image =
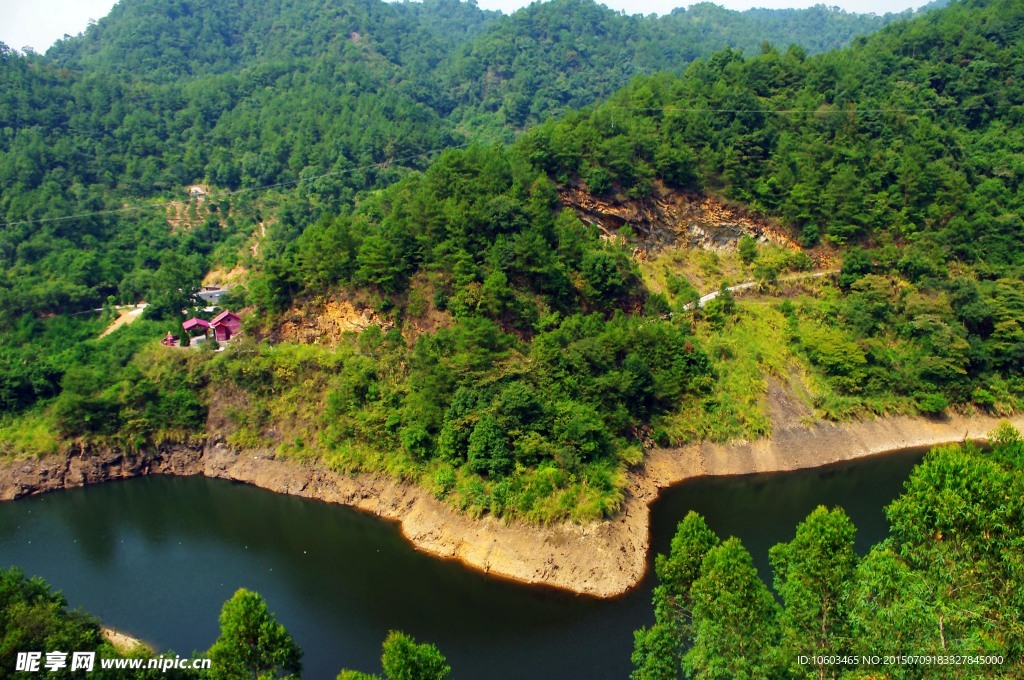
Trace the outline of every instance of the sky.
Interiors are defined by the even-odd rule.
[[[12,48],[20,50],[27,46],[41,53],[66,34],[75,35],[85,30],[90,20],[98,20],[107,14],[115,4],[114,0],[0,0],[0,41]],[[840,7],[849,12],[876,13],[896,12],[926,4],[927,0],[712,0],[717,4],[740,11],[752,7],[785,8],[809,7],[818,4]],[[685,0],[604,0],[609,7],[633,14],[666,14],[676,7],[694,4]],[[478,5],[485,9],[499,9],[507,14],[527,4],[530,0],[478,0]]]

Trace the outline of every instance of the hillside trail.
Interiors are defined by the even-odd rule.
[[[819,278],[833,274],[838,273],[839,269],[828,269],[815,272],[806,272],[779,277],[778,281],[783,282]],[[691,310],[697,307],[704,308],[706,304],[720,295],[721,290],[716,290],[700,297],[698,301],[690,303],[684,306],[683,310]],[[758,280],[746,282],[727,287],[726,291],[733,292],[751,289],[759,284]]]

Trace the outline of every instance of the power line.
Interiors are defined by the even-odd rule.
[[[256,187],[251,187],[207,195],[208,200],[218,200],[222,198],[287,186],[384,166],[394,163],[400,163],[442,152],[447,150],[464,148],[477,144],[488,144],[499,139],[495,137],[490,139],[470,141],[463,144],[443,147],[408,156],[325,173],[319,175],[269,184]],[[152,204],[133,206],[126,206],[122,208],[82,213],[73,215],[0,223],[0,228],[6,227],[74,220],[88,217],[155,210],[165,206]]]
[[[664,111],[695,113],[757,113],[786,115],[803,113],[812,114],[818,114],[837,113],[841,114],[858,113],[904,113],[948,111],[988,110],[1012,108],[1022,106],[1022,104],[1004,104],[1002,105],[952,106],[903,108],[838,108],[824,109],[820,108],[812,109],[752,109],[716,108],[658,107],[644,107],[613,105],[609,105],[610,108],[645,112]]]

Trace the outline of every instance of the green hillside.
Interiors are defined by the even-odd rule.
[[[855,36],[872,33],[909,12],[882,16],[850,14],[821,5],[805,10],[750,10],[738,13],[705,2],[661,16],[626,16],[588,0],[554,0],[531,5],[489,25],[480,36],[456,49],[443,79],[453,92],[461,115],[469,122],[481,124],[481,119],[521,127],[604,99],[639,75],[664,71],[678,72],[685,64],[729,46],[753,55],[766,43],[784,47],[796,43],[812,54],[848,45]]]
[[[716,10],[712,22],[697,11],[656,20],[624,16],[590,3],[548,3],[505,17],[460,2],[388,3],[377,0],[290,3],[126,0],[81,36],[61,41],[44,56],[0,50],[0,290],[0,323],[26,312],[68,312],[99,306],[110,294],[123,303],[154,298],[181,285],[153,280],[154,270],[179,270],[193,286],[210,267],[233,268],[259,223],[288,243],[308,224],[351,203],[360,192],[388,185],[409,169],[423,169],[443,149],[473,141],[507,140],[525,123],[572,106],[590,103],[626,84],[635,73],[682,69],[690,59],[723,47],[727,36],[743,36],[744,43],[804,41],[811,47],[823,32],[841,41],[875,29],[886,20],[817,9],[791,15],[796,32],[767,17]],[[166,201],[186,201],[188,185],[210,186],[219,200],[191,217],[190,224],[205,227],[185,233],[168,225]],[[640,50],[612,70],[609,61],[620,46],[601,37],[609,31]],[[495,68],[505,82],[496,93],[478,91],[485,70]],[[696,21],[717,29],[679,52]],[[583,59],[551,43],[578,42]],[[501,108],[506,94],[514,89],[516,114]]]

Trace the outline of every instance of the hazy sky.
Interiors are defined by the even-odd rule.
[[[107,14],[115,0],[0,0],[0,41],[15,49],[30,46],[38,52],[45,52],[53,42],[67,34],[76,35],[85,29],[90,19],[98,20]],[[840,7],[851,12],[872,12],[881,14],[924,5],[928,0],[713,0],[716,4],[740,10],[755,6],[772,8],[805,7],[821,4]],[[677,6],[694,4],[688,0],[609,0],[603,3],[614,9],[635,13],[667,13]],[[507,13],[528,4],[530,0],[478,0],[479,6],[486,9],[499,9]]]

